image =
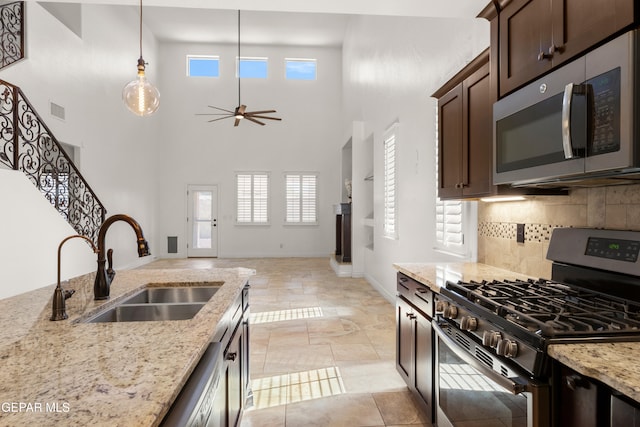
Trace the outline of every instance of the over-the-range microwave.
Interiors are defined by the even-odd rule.
[[[640,102],[639,55],[640,48],[638,31],[632,30],[559,68],[498,101],[494,105],[494,184],[510,184],[514,186],[562,187],[640,182],[640,146],[638,124]]]

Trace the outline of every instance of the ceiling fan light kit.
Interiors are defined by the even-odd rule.
[[[281,118],[264,115],[267,114],[275,113],[277,110],[246,111],[247,106],[241,103],[241,79],[240,66],[241,62],[240,47],[240,10],[238,10],[238,58],[237,62],[238,70],[238,106],[233,111],[228,109],[218,107],[209,105],[208,107],[217,110],[221,111],[221,113],[207,113],[195,114],[198,115],[208,115],[221,116],[210,120],[207,122],[213,122],[229,118],[234,118],[234,127],[238,126],[243,119],[263,126],[266,124],[262,121],[263,119],[281,121]]]

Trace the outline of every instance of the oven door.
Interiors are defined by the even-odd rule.
[[[438,427],[480,425],[484,426],[545,427],[550,426],[550,396],[548,384],[535,382],[524,376],[517,374],[493,355],[484,350],[482,346],[447,324],[440,325],[435,319],[432,323],[436,336],[435,392],[436,398],[436,420]]]

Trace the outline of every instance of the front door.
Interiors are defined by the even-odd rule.
[[[217,257],[218,252],[217,237],[217,186],[213,185],[188,185],[188,215],[187,219],[189,239],[188,241],[187,254],[188,257]]]

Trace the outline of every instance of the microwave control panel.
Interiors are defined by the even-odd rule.
[[[591,140],[588,155],[592,156],[611,152],[618,151],[620,147],[620,88],[621,72],[619,67],[595,77],[586,82],[590,90],[592,98],[590,103],[592,106]]]

